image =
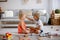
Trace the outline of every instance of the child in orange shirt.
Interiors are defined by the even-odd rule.
[[[18,33],[29,33],[29,31],[27,29],[26,25],[24,21],[26,16],[21,10],[20,12],[22,13],[19,13],[19,17],[20,21],[18,25]]]

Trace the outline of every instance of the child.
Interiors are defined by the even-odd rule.
[[[39,29],[41,34],[43,32],[42,27],[43,29],[43,24],[41,20],[40,19],[40,14],[37,12],[33,14],[33,18],[35,19],[28,18],[28,17],[26,18],[32,21],[36,24],[36,28],[34,29]]]
[[[19,17],[20,21],[18,25],[18,33],[29,33],[29,31],[27,29],[26,25],[24,21],[26,16],[21,10],[20,12],[22,13],[19,13]]]

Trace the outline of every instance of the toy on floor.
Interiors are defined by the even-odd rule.
[[[6,33],[6,37],[8,40],[12,40],[12,34],[10,33]]]
[[[30,33],[33,33],[38,34],[40,29],[38,28],[30,27]]]

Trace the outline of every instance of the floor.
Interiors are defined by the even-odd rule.
[[[29,36],[30,40],[60,40],[60,37],[54,36],[56,37],[52,36],[48,37],[43,37],[33,36]],[[16,37],[14,38],[12,39],[14,40],[18,40],[20,39]],[[23,38],[23,37],[22,36],[22,38]]]
[[[39,40],[37,39],[42,40],[60,40],[60,36],[51,36],[45,37],[41,37],[37,35],[33,35],[31,36],[27,36],[32,40]],[[17,32],[17,28],[8,28],[10,29],[6,28],[0,28],[0,34],[6,34],[4,33],[9,32],[13,33]],[[13,37],[13,40],[19,40],[19,35],[15,36],[17,35],[13,35],[12,39]],[[22,36],[22,38],[23,38],[23,37]]]

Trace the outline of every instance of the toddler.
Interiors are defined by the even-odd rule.
[[[20,21],[18,25],[18,33],[29,33],[29,31],[27,29],[26,25],[24,21],[26,16],[23,12],[24,11],[20,11],[19,15],[19,19]]]

